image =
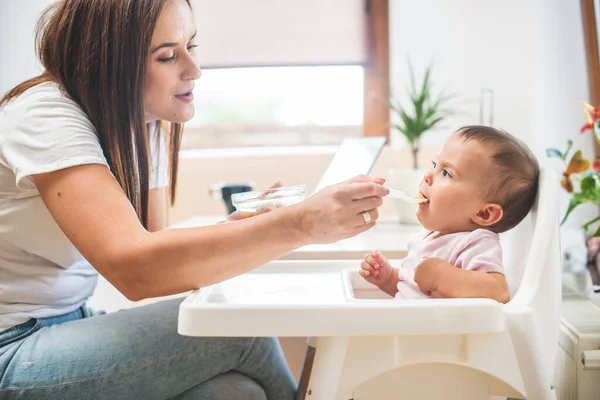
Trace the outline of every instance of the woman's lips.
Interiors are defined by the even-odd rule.
[[[193,92],[190,92],[192,91],[181,94],[175,95],[176,98],[186,103],[191,103],[193,100]]]

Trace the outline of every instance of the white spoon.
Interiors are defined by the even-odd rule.
[[[389,188],[390,192],[387,197],[395,198],[396,199],[400,199],[410,203],[415,203],[415,204],[428,202],[428,199],[424,198],[417,198],[408,195],[402,191],[397,189],[393,189]]]

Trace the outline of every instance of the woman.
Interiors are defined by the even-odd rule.
[[[174,198],[177,168],[177,156],[183,124],[193,116],[192,89],[200,74],[194,52],[196,32],[188,0],[65,0],[57,2],[43,17],[38,28],[38,52],[46,72],[8,92],[0,103],[0,397],[45,399],[122,398],[167,399],[292,399],[296,388],[275,338],[187,338],[176,335],[178,301],[169,301],[116,313],[94,316],[84,305],[94,288],[98,272],[131,300],[168,295],[216,283],[250,270],[306,244],[334,242],[370,229],[387,190],[381,186],[382,181],[363,177],[324,189],[301,203],[250,219],[203,228],[163,230],[170,170],[170,196]],[[159,130],[162,120],[171,122],[168,135]]]

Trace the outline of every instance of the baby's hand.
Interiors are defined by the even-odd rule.
[[[359,273],[365,280],[379,287],[384,286],[389,280],[392,274],[392,270],[393,268],[385,256],[384,256],[378,252],[380,251],[376,250],[366,255],[365,256],[364,260],[361,264],[361,269]]]
[[[424,294],[429,295],[437,289],[439,278],[438,270],[441,265],[445,264],[444,260],[437,258],[423,258],[420,263],[416,266],[414,279],[420,289]]]

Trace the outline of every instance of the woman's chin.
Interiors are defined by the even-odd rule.
[[[188,122],[194,117],[195,113],[195,109],[193,105],[194,104],[190,104],[185,107],[179,107],[171,112],[166,114],[162,119],[174,123],[178,123],[183,124]]]

